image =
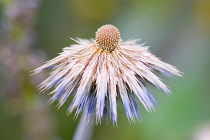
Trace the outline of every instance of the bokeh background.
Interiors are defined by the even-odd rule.
[[[111,123],[102,122],[102,124],[94,128],[93,140],[125,140],[129,139],[134,140],[210,140],[210,95],[209,91],[210,53],[210,0],[160,0],[156,1],[152,0],[1,0],[0,3],[0,140],[71,140],[79,120],[73,120],[74,115],[67,116],[66,112],[69,102],[64,105],[61,109],[57,110],[56,103],[49,105],[47,102],[50,97],[46,94],[39,94],[36,87],[42,80],[46,78],[47,73],[30,76],[30,71],[36,68],[62,51],[62,48],[74,43],[70,38],[94,38],[95,32],[99,27],[105,24],[112,24],[119,28],[123,40],[141,38],[141,43],[147,42],[150,47],[151,52],[165,61],[178,67],[181,71],[185,73],[182,78],[176,78],[169,79],[162,76],[163,80],[170,88],[174,95],[168,96],[156,89],[152,88],[152,92],[157,100],[158,105],[155,112],[147,113],[144,108],[140,104],[141,121],[131,125],[127,120],[120,101],[118,105],[118,126],[113,127]]]

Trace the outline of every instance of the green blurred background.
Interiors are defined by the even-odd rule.
[[[99,27],[105,24],[112,24],[119,28],[123,40],[141,38],[141,43],[147,42],[152,53],[159,57],[164,61],[176,66],[186,74],[181,78],[166,78],[162,76],[163,80],[170,88],[174,95],[168,96],[156,89],[152,88],[152,92],[158,103],[155,112],[147,113],[139,102],[140,112],[142,117],[141,121],[134,124],[129,124],[124,112],[121,104],[118,102],[118,127],[114,126],[110,123],[102,122],[102,124],[94,128],[93,140],[169,140],[210,140],[210,95],[209,90],[210,54],[210,0],[99,0],[1,0],[0,3],[0,140],[70,140],[73,136],[79,119],[73,120],[74,115],[67,116],[66,112],[69,102],[64,105],[61,109],[57,110],[56,103],[49,105],[47,102],[50,97],[46,94],[39,94],[36,87],[42,80],[46,78],[47,73],[30,76],[30,71],[41,65],[46,61],[56,56],[63,48],[73,43],[69,38],[94,38],[95,32]]]

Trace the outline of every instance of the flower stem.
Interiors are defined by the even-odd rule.
[[[93,132],[94,126],[95,126],[94,115],[91,116],[88,122],[87,120],[86,113],[84,110],[83,113],[81,117],[77,127],[74,135],[72,140],[91,140]]]

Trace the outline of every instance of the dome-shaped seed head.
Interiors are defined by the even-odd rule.
[[[105,25],[101,27],[97,30],[95,40],[96,38],[96,41],[97,47],[103,50],[109,51],[110,52],[114,50],[119,44],[121,38],[120,37],[120,33],[119,31],[115,26],[111,25]]]

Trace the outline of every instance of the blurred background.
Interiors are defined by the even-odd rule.
[[[210,140],[210,95],[209,90],[210,54],[210,0],[160,0],[156,1],[152,0],[1,0],[0,3],[0,140],[68,140],[72,139],[74,133],[79,119],[73,120],[74,114],[68,116],[66,112],[69,102],[64,105],[61,109],[57,110],[56,103],[50,105],[47,103],[49,98],[48,94],[39,94],[36,87],[39,83],[47,77],[47,73],[30,76],[30,71],[40,66],[46,61],[53,58],[64,48],[75,42],[68,38],[94,38],[96,30],[101,26],[105,24],[113,24],[119,29],[123,40],[141,38],[141,43],[147,42],[151,52],[162,59],[162,60],[178,67],[178,69],[185,73],[183,78],[166,78],[160,75],[173,93],[170,97],[156,89],[150,88],[158,103],[155,112],[147,113],[140,103],[139,103],[142,120],[134,124],[129,124],[121,104],[118,102],[118,126],[112,126],[111,122],[107,123],[104,120],[101,125],[95,126],[92,140],[125,140],[129,139],[136,140]]]

